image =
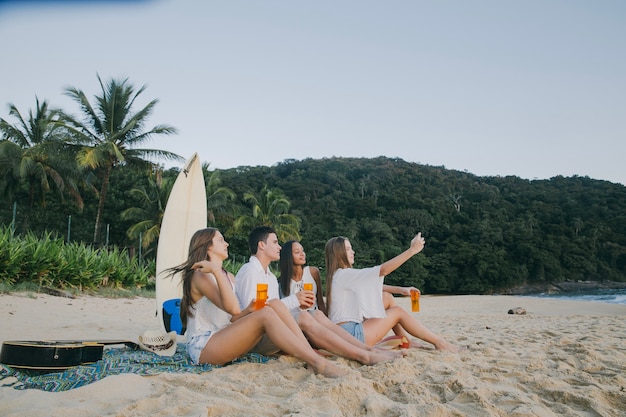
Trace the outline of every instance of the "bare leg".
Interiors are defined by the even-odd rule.
[[[390,308],[396,306],[395,300],[392,294],[383,290],[383,302],[385,310]],[[400,324],[396,324],[392,329],[394,334],[407,337],[407,341],[410,339],[410,335],[404,330]]]
[[[294,356],[310,365],[314,371],[328,377],[338,377],[344,375],[348,372],[317,354],[308,343],[304,342],[297,337],[292,332],[271,308],[264,308],[248,315],[217,332],[209,339],[200,356],[200,362],[221,365],[230,361],[246,353],[259,342],[264,333],[283,351]]]
[[[349,359],[355,360],[363,364],[370,365],[381,362],[388,361],[395,359],[396,355],[390,355],[389,352],[384,352],[376,350],[366,350],[358,347],[344,339],[337,334],[327,329],[308,313],[304,312],[299,315],[298,323],[303,331],[314,346],[324,349]]]
[[[432,332],[418,321],[405,310],[397,305],[387,310],[387,318],[374,318],[365,320],[363,323],[365,335],[365,342],[371,346],[381,340],[393,326],[399,323],[411,335],[434,345],[437,350],[446,350],[456,352],[460,350],[458,347],[448,342],[438,335]]]
[[[357,347],[364,350],[368,351],[379,350],[362,342],[353,336],[348,332],[340,326],[333,323],[322,311],[316,310],[313,314],[315,320],[327,329],[333,332],[343,339]],[[385,352],[393,357],[401,357],[405,355],[399,351],[394,351],[384,350]]]
[[[412,338],[406,330],[398,323],[392,328],[393,334],[400,336],[404,336],[409,342],[409,346],[413,348],[425,348],[426,346]],[[383,291],[383,300],[385,311],[393,307],[396,307],[395,297],[389,292]]]
[[[303,333],[298,324],[293,317],[289,311],[284,303],[278,299],[274,299],[268,302],[269,307],[273,309],[279,317],[292,332],[304,343],[309,344],[309,342]]]

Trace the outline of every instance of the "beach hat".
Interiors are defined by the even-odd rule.
[[[142,336],[139,336],[139,345],[142,350],[148,351],[156,354],[160,356],[173,356],[176,351],[177,345],[177,334],[175,330],[168,333],[156,330],[146,330]]]

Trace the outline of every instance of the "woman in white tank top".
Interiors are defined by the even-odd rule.
[[[355,337],[339,326],[330,321],[324,312],[326,310],[322,290],[318,268],[305,266],[306,262],[306,255],[302,245],[295,241],[289,241],[282,245],[280,256],[280,275],[279,284],[281,291],[281,300],[290,307],[290,311],[298,321],[302,320],[301,314],[310,314],[313,320],[308,319],[313,322],[314,326],[326,335],[331,342],[334,349],[341,349],[341,355],[347,358],[358,360],[366,365],[394,359],[405,354],[399,351],[382,351],[367,345],[361,340]],[[313,290],[306,290],[302,289],[305,283],[313,283]]]
[[[188,258],[186,262],[169,270],[171,274],[182,273],[183,281],[183,296],[181,302],[181,318],[187,329],[188,352],[195,363],[206,363],[222,365],[244,355],[256,346],[265,334],[281,350],[309,364],[315,372],[328,377],[335,377],[346,375],[347,371],[317,354],[312,348],[287,309],[279,299],[271,301],[263,308],[257,310],[253,301],[242,311],[234,289],[234,276],[223,268],[222,263],[228,256],[228,244],[220,232],[214,228],[206,228],[196,232],[191,239]]]
[[[313,287],[312,294],[302,300],[303,307],[310,304],[310,306],[302,309],[309,310],[314,310],[318,309],[326,314],[326,309],[320,277],[319,269],[315,267],[306,266],[306,254],[302,245],[296,241],[289,241],[282,245],[280,261],[280,269],[279,286],[281,298],[292,296],[304,290],[304,284],[312,284]]]

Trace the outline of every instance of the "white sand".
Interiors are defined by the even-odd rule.
[[[10,387],[0,387],[0,416],[247,416],[588,416],[626,416],[626,306],[589,302],[579,302],[505,296],[423,296],[418,319],[454,343],[470,347],[458,354],[411,348],[407,357],[369,367],[339,358],[332,360],[353,370],[347,376],[334,380],[315,375],[294,358],[286,357],[269,363],[233,365],[201,374],[165,374],[147,377],[129,374],[108,377],[101,381],[70,391],[51,393],[33,389],[20,391]],[[109,299],[86,297],[71,299],[42,295],[0,295],[0,340],[109,339],[137,339],[146,329],[158,329],[154,299]],[[518,306],[527,309],[527,315],[508,315],[507,310]],[[401,305],[408,307],[408,299],[398,299]]]

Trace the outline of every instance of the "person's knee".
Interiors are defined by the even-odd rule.
[[[392,306],[386,310],[387,316],[388,317],[394,317],[398,318],[402,317],[402,315],[406,313],[406,310],[399,306]]]
[[[284,303],[278,299],[273,299],[268,301],[268,304],[272,309],[277,310],[286,310],[286,307]]]
[[[298,320],[298,324],[303,331],[306,332],[310,332],[314,331],[318,324],[316,320],[310,314],[303,312],[302,311],[299,315]]]
[[[386,309],[390,308],[395,306],[395,300],[392,294],[386,291],[383,291],[383,302]]]
[[[316,310],[313,314],[313,316],[316,320],[320,322],[329,321],[328,317],[321,311],[320,310]]]
[[[269,320],[278,320],[279,318],[277,313],[271,308],[264,308],[257,310],[255,313],[259,315],[264,319]]]
[[[300,312],[298,315],[298,323],[302,325],[309,325],[313,322],[313,318],[308,314],[304,312]]]

